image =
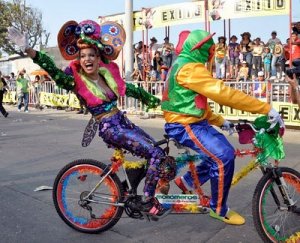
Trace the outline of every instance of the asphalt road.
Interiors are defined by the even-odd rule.
[[[259,170],[255,171],[235,187],[231,189],[229,197],[229,206],[246,217],[246,224],[242,226],[231,226],[210,218],[208,215],[171,215],[158,222],[150,222],[123,218],[109,231],[96,235],[83,234],[75,231],[66,225],[58,216],[53,205],[51,191],[33,192],[36,187],[43,185],[52,186],[55,176],[64,165],[78,158],[93,158],[107,163],[112,153],[100,139],[95,139],[89,147],[83,149],[80,144],[83,131],[88,120],[88,116],[54,110],[38,111],[32,110],[28,113],[18,113],[14,107],[7,107],[10,114],[7,120],[0,116],[0,218],[0,242],[26,242],[30,243],[41,242],[45,243],[50,242],[157,242],[165,243],[170,242],[261,242],[253,226],[251,210],[251,200],[257,182],[261,176]],[[291,130],[286,133],[285,140],[287,157],[281,164],[300,170],[299,153],[300,131]],[[130,116],[131,120],[142,127],[156,139],[162,138],[163,130],[163,120],[159,118],[147,120],[142,120],[134,116]],[[236,163],[237,169],[246,163],[239,158]],[[237,146],[237,138],[233,136],[229,140]]]

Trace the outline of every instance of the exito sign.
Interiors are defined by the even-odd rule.
[[[225,0],[221,1],[210,1],[209,8],[209,13],[212,20],[229,19],[236,18],[255,17],[262,16],[285,15],[289,15],[289,0]]]

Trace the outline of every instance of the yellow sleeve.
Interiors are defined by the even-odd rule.
[[[206,69],[204,65],[200,63],[189,63],[182,67],[177,76],[177,80],[179,84],[186,88],[194,91],[214,101],[219,104],[224,105],[236,109],[253,113],[266,114],[270,111],[271,107],[270,105],[246,94],[241,91],[233,89],[225,85],[222,80],[216,79],[211,76],[210,72]]]
[[[210,125],[214,125],[220,127],[224,124],[225,119],[220,115],[218,115],[212,112],[209,106],[208,104],[206,113],[205,116],[206,114],[206,119],[207,119]]]

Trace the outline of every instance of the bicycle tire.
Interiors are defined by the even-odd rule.
[[[93,219],[91,213],[88,209],[84,208],[79,205],[80,197],[89,192],[100,180],[100,175],[107,166],[103,163],[95,160],[87,159],[79,159],[81,160],[76,160],[68,164],[60,170],[54,182],[53,191],[53,200],[57,212],[64,222],[72,228],[83,233],[99,233],[107,230],[114,226],[121,217],[124,207],[110,205],[87,203],[93,210],[101,210],[108,205],[108,207],[101,216],[98,211]],[[106,197],[108,201],[120,202],[124,195],[124,191],[119,178],[116,174],[110,174],[102,183],[95,193],[95,195]],[[109,193],[101,193],[100,190],[105,190]],[[82,187],[87,188],[86,190],[80,191]],[[73,211],[71,206],[78,207]],[[74,198],[71,197],[74,193]],[[90,181],[94,180],[93,183]]]
[[[296,233],[300,233],[300,217],[295,213],[283,209],[279,210],[275,202],[274,196],[272,195],[273,191],[277,196],[280,202],[280,205],[284,205],[282,196],[279,191],[276,182],[274,181],[272,171],[270,171],[261,178],[258,183],[255,190],[252,201],[252,212],[254,224],[257,231],[259,235],[264,242],[284,242],[292,237],[296,236]],[[285,167],[281,167],[282,174],[287,184],[289,193],[294,201],[298,204],[295,205],[300,209],[300,173],[293,169]],[[293,222],[294,219],[296,229],[291,232],[285,234],[286,229],[288,232],[287,226]],[[271,204],[267,206],[267,201],[270,197]],[[281,228],[278,224],[282,223],[284,224]],[[279,216],[279,221],[274,217]],[[267,215],[268,211],[270,212],[270,215]],[[291,194],[291,190],[295,191]]]

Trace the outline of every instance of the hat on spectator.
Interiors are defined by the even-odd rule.
[[[258,76],[264,76],[264,72],[263,71],[259,71],[258,74]]]
[[[237,40],[237,36],[233,35],[230,37],[230,40],[235,39]]]
[[[157,42],[157,39],[154,37],[153,37],[149,40],[152,41]]]
[[[246,61],[242,61],[242,64],[247,64],[247,62]]]
[[[249,32],[245,32],[241,34],[242,37],[246,35],[248,35],[250,39],[251,35]]]
[[[222,38],[225,42],[226,41],[226,37],[222,36],[219,36],[218,39],[219,42]]]

